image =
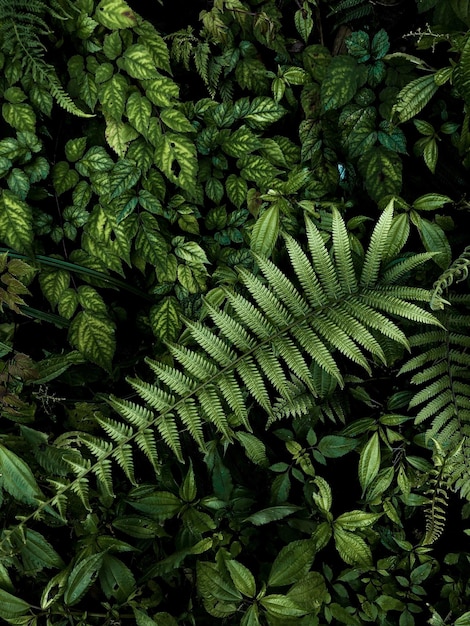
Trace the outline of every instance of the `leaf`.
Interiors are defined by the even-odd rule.
[[[33,231],[32,224],[33,220],[31,207],[10,190],[3,189],[0,202],[0,238],[8,246],[19,252],[29,252],[33,241]]]
[[[224,577],[219,571],[217,564],[198,560],[196,565],[197,579],[197,587],[202,596],[206,598],[211,596],[215,599],[222,602],[238,602],[243,599],[241,594],[234,585],[231,579]]]
[[[421,210],[430,211],[442,208],[445,204],[453,202],[448,196],[434,193],[428,193],[418,198],[414,201],[412,206],[416,210]]]
[[[409,83],[398,93],[395,104],[392,109],[392,113],[398,115],[398,119],[402,123],[419,114],[422,109],[426,106],[436,92],[438,87],[434,80],[434,74],[429,74],[413,80]]]
[[[158,491],[148,495],[136,498],[131,494],[131,499],[129,499],[129,503],[135,510],[139,511],[160,522],[173,518],[179,513],[184,503],[173,493],[166,491]]]
[[[371,54],[374,59],[380,59],[384,57],[388,51],[390,46],[389,38],[387,32],[383,29],[382,29],[376,33],[372,40],[371,45]]]
[[[236,588],[239,591],[246,596],[252,598],[256,595],[256,581],[249,569],[237,561],[229,559],[225,561],[225,565]]]
[[[113,168],[114,162],[104,148],[100,146],[93,146],[87,151],[82,159],[75,166],[78,172],[83,176],[90,176],[91,173],[107,172]]]
[[[78,349],[86,358],[107,370],[111,372],[112,362],[116,347],[113,322],[107,317],[86,311],[82,311],[73,319],[69,329],[69,342]]]
[[[360,159],[358,165],[361,173],[364,178],[367,190],[371,197],[376,201],[387,195],[399,195],[402,185],[402,162],[398,155],[394,152],[382,146],[370,148]]]
[[[108,118],[106,121],[106,125],[105,136],[109,146],[116,152],[119,157],[123,158],[125,155],[129,146],[130,142],[137,138],[139,133],[130,125],[120,120],[116,120],[113,118]]]
[[[25,200],[27,196],[30,189],[30,181],[26,173],[22,170],[18,168],[13,168],[10,173],[8,177],[7,182],[9,188],[16,196],[22,200]]]
[[[104,553],[100,552],[78,560],[72,570],[68,579],[64,595],[64,601],[66,605],[72,606],[80,601],[97,577],[103,563]]]
[[[19,501],[32,505],[37,505],[38,500],[43,497],[32,472],[28,465],[18,456],[13,452],[0,444],[0,473],[2,477],[3,489],[7,491],[12,497]]]
[[[23,562],[24,571],[30,575],[38,572],[45,568],[56,568],[63,567],[64,563],[59,555],[53,548],[49,542],[39,533],[31,529],[26,529],[25,541],[21,545],[20,551]]]
[[[312,17],[312,13],[311,9],[308,5],[304,4],[304,8],[301,10],[297,10],[294,16],[294,20],[296,29],[303,41],[307,43],[310,35],[313,29],[314,23]]]
[[[2,617],[6,620],[13,620],[29,613],[31,607],[27,602],[11,594],[7,591],[0,588],[0,602]],[[14,624],[18,622],[10,622]]]
[[[247,113],[243,116],[249,126],[255,129],[261,130],[266,128],[283,117],[286,113],[286,110],[272,99],[268,97],[258,96],[253,99]]]
[[[195,145],[192,141],[185,136],[172,133],[166,133],[158,138],[156,142],[155,159],[155,163],[171,182],[175,183],[189,192],[193,192],[196,185],[196,177],[198,169],[198,163]]]
[[[457,620],[454,622],[454,626],[470,626],[470,611],[463,613],[459,618],[458,616]]]
[[[128,73],[131,77],[142,80],[155,78],[158,74],[151,52],[143,44],[132,44],[126,48],[122,56],[118,61],[118,65]]]
[[[323,576],[317,572],[308,572],[304,577],[293,585],[288,591],[287,596],[297,604],[302,609],[309,613],[313,612],[317,613],[323,603],[327,601],[328,593]]]
[[[178,132],[193,132],[196,130],[189,121],[184,114],[177,109],[173,108],[164,108],[160,110],[160,120],[167,126],[171,129]]]
[[[236,206],[237,209],[239,209],[247,199],[248,187],[246,180],[231,173],[225,180],[225,186],[228,198],[232,204]]]
[[[449,242],[445,233],[439,225],[424,218],[418,218],[417,224],[420,237],[425,249],[429,252],[437,252],[438,254],[432,258],[442,269],[447,269],[451,262],[452,258],[452,253]]]
[[[109,80],[99,86],[98,96],[104,113],[107,119],[109,117],[119,121],[124,112],[126,104],[126,98],[129,87],[128,82],[124,76],[120,74],[114,74]]]
[[[343,529],[343,528],[335,523],[334,526],[334,538],[336,548],[342,559],[349,565],[368,567],[372,565],[372,556],[370,548],[361,537],[354,533]]]
[[[136,249],[141,256],[149,263],[154,266],[158,273],[166,271],[169,248],[168,243],[159,230],[158,223],[155,217],[143,211],[139,216],[139,227],[135,242]]]
[[[72,139],[68,141],[65,145],[65,152],[67,161],[71,162],[75,162],[82,158],[86,147],[87,137],[79,137],[81,138]]]
[[[2,104],[2,114],[5,121],[18,131],[35,133],[36,127],[36,116],[33,109],[29,104],[19,103],[7,103]]]
[[[321,439],[318,445],[319,451],[327,458],[339,458],[343,456],[356,448],[358,444],[356,439],[335,435],[327,435]]]
[[[270,186],[272,181],[280,171],[267,159],[258,155],[246,155],[237,160],[237,166],[241,171],[241,176],[247,180],[253,181],[260,186]]]
[[[126,191],[132,188],[139,180],[141,176],[141,169],[132,161],[121,158],[114,166],[110,174],[109,199],[112,200],[119,197]]]
[[[103,561],[99,573],[99,580],[104,594],[108,599],[115,598],[120,603],[124,603],[135,590],[136,586],[136,582],[133,574],[129,567],[116,557],[110,554],[104,554]]]
[[[42,291],[45,296],[49,301],[54,309],[60,301],[63,293],[69,286],[70,282],[70,273],[64,270],[43,269],[39,275],[39,280]]]
[[[94,17],[99,23],[108,28],[113,30],[129,28],[135,26],[137,22],[137,18],[127,3],[122,0],[101,0],[96,9]]]
[[[146,136],[148,130],[150,118],[152,113],[152,104],[147,98],[142,96],[137,92],[132,92],[127,100],[126,107],[126,114],[131,125],[140,133],[145,136]]]
[[[276,557],[272,565],[268,580],[268,585],[273,587],[289,585],[302,579],[307,573],[311,567],[316,550],[316,543],[311,539],[292,541],[288,545],[284,546]]]
[[[292,600],[287,596],[278,594],[266,595],[260,600],[260,604],[266,609],[268,615],[278,619],[300,617],[304,615],[308,612],[301,608]]]
[[[361,73],[361,69],[353,58],[348,56],[334,56],[327,69],[325,77],[321,84],[321,102],[323,110],[326,111],[337,109],[346,104],[353,98],[358,88],[363,81]]]
[[[181,313],[181,308],[177,300],[172,296],[168,296],[159,304],[152,307],[150,311],[149,317],[152,330],[155,336],[162,341],[166,342],[176,340],[182,325]]]
[[[454,84],[467,106],[470,104],[470,37],[467,36],[467,38],[462,50],[458,64],[454,67],[453,76]]]
[[[172,244],[175,246],[174,251],[175,255],[192,265],[208,264],[209,262],[205,252],[201,246],[194,241],[185,241],[184,237],[179,236],[172,239]]]
[[[255,223],[251,232],[250,247],[253,252],[262,256],[269,257],[275,247],[279,234],[280,221],[279,208],[279,204],[273,203],[267,210],[262,213]]]
[[[280,505],[263,509],[251,515],[243,521],[248,522],[256,526],[264,525],[274,521],[277,521],[286,517],[302,509],[302,507],[291,505]]]
[[[369,513],[359,510],[354,510],[341,514],[335,521],[335,523],[345,530],[353,531],[359,528],[364,528],[372,525],[383,515],[379,513]]]
[[[69,165],[65,160],[55,164],[52,170],[52,179],[55,190],[58,196],[73,188],[79,182],[79,174],[74,170],[70,169]]]
[[[364,494],[364,492],[374,479],[378,473],[380,468],[381,459],[380,442],[379,435],[376,431],[368,441],[362,450],[360,456],[358,474],[360,484]]]

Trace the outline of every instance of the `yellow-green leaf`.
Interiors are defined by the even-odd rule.
[[[133,44],[126,48],[122,56],[118,61],[118,63],[131,77],[142,80],[155,78],[158,75],[152,55],[146,46],[139,44]]]
[[[361,452],[360,456],[358,473],[359,477],[359,481],[363,491],[364,492],[374,479],[376,476],[380,468],[381,459],[380,442],[379,434],[375,432],[366,444]]]
[[[257,220],[254,225],[252,230],[250,244],[251,250],[255,253],[266,257],[270,256],[278,239],[280,223],[280,217],[279,206],[274,202]]]
[[[97,7],[94,17],[99,23],[108,28],[114,30],[128,28],[135,26],[137,22],[137,18],[128,4],[122,0],[101,0]]]
[[[174,341],[177,337],[182,325],[181,312],[181,308],[176,298],[170,296],[165,298],[160,304],[155,305],[151,308],[149,317],[152,330],[155,336],[162,341]]]
[[[114,324],[108,317],[87,311],[82,311],[73,319],[69,329],[69,342],[80,351],[86,358],[107,370],[110,372],[116,345],[114,334]]]
[[[0,239],[8,246],[20,252],[29,252],[33,239],[32,216],[32,211],[29,205],[12,192],[4,189],[1,196],[0,207]]]

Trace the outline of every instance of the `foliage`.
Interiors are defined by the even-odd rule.
[[[361,0],[220,0],[193,6],[185,23],[174,6],[161,1],[152,8],[123,0],[0,0],[0,88],[3,95],[0,148],[0,384],[2,428],[0,432],[0,617],[6,623],[32,626],[237,624],[244,626],[325,626],[329,624],[466,624],[470,621],[468,553],[462,547],[470,513],[469,375],[468,206],[464,191],[469,158],[470,10],[467,2],[372,3]]]

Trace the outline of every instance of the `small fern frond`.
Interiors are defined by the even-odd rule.
[[[442,310],[449,302],[443,298],[443,294],[454,282],[457,283],[461,282],[467,279],[470,269],[470,246],[467,246],[463,252],[439,278],[434,284],[434,290],[431,298],[430,305],[433,310]]]
[[[393,199],[382,213],[382,214],[377,222],[372,234],[370,243],[367,250],[360,279],[360,285],[366,287],[376,283],[379,273],[382,260],[387,254],[387,245],[389,241],[389,234],[393,218]]]

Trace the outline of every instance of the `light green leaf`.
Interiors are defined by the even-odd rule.
[[[253,435],[242,430],[238,430],[236,433],[236,438],[242,445],[248,458],[254,463],[262,467],[266,467],[269,465],[269,461],[267,457],[265,444],[258,438]]]
[[[379,434],[375,432],[366,444],[361,452],[360,456],[358,473],[359,481],[363,491],[364,492],[374,479],[376,476],[380,468],[381,459],[380,442]]]
[[[75,312],[78,305],[78,297],[76,291],[73,289],[67,289],[61,293],[60,299],[58,301],[58,314],[67,319],[71,319]]]
[[[145,136],[148,130],[150,118],[152,113],[152,107],[151,103],[147,98],[142,96],[137,92],[133,92],[128,98],[126,106],[126,113],[130,123],[137,131]]]
[[[311,539],[300,540],[294,541],[283,547],[275,559],[272,565],[268,580],[268,585],[272,587],[289,585],[302,579],[307,573],[311,567],[316,550],[316,542]]]
[[[155,159],[155,163],[171,182],[175,183],[189,192],[193,192],[196,184],[196,177],[198,169],[198,163],[196,149],[194,144],[190,139],[183,135],[178,135],[174,133],[166,133],[158,138],[156,142]]]
[[[269,187],[276,175],[282,171],[272,165],[268,159],[258,155],[247,155],[240,158],[237,162],[237,166],[241,171],[241,176],[247,180],[253,181],[262,187]]]
[[[248,608],[246,612],[241,619],[240,626],[260,626],[259,617],[259,613],[258,608],[256,604],[251,604]]]
[[[171,129],[178,132],[194,132],[195,128],[191,124],[184,114],[177,109],[171,108],[164,108],[160,110],[160,118],[163,123]]]
[[[33,233],[32,222],[33,218],[30,206],[11,191],[4,189],[2,192],[0,204],[0,239],[10,247],[19,252],[29,252],[33,239]]]
[[[423,156],[424,160],[429,170],[430,170],[434,175],[438,159],[438,146],[436,138],[432,137],[424,143]]]
[[[94,17],[99,23],[108,28],[113,30],[129,28],[135,26],[137,22],[136,16],[133,12],[128,4],[122,0],[101,0],[96,9]]]
[[[334,538],[336,548],[341,557],[347,564],[352,565],[369,567],[372,563],[372,556],[370,548],[361,537],[354,533],[343,529],[343,528],[335,523],[334,526]]]
[[[53,308],[57,306],[61,299],[63,292],[69,287],[70,281],[70,273],[64,270],[58,270],[47,268],[43,268],[39,275],[39,280],[42,291],[45,296],[49,301]]]
[[[338,458],[348,453],[356,448],[358,444],[356,439],[335,435],[327,435],[321,439],[318,445],[319,451],[327,458]]]
[[[36,125],[36,116],[33,109],[29,104],[19,103],[7,103],[2,104],[2,113],[5,121],[18,131],[23,131],[33,133],[35,133]]]
[[[335,524],[340,525],[343,529],[353,531],[359,528],[364,528],[373,525],[383,514],[368,513],[360,510],[354,510],[342,514],[335,520]]]
[[[239,209],[246,200],[247,196],[248,188],[247,182],[243,178],[239,177],[234,174],[230,174],[225,181],[225,186],[227,194],[228,199]]]
[[[425,248],[428,252],[437,252],[438,254],[432,258],[442,269],[446,269],[450,264],[452,257],[452,253],[450,245],[446,235],[442,228],[437,224],[426,219],[422,218],[418,218],[417,223],[419,234],[422,242]]]
[[[78,172],[83,176],[90,176],[91,173],[105,172],[109,171],[114,166],[114,162],[104,148],[100,146],[94,146],[89,149],[81,160],[75,166]]]
[[[244,116],[244,118],[250,127],[261,130],[266,128],[283,117],[287,111],[284,108],[269,97],[260,96],[254,98],[250,105],[248,112]]]
[[[226,560],[225,565],[236,588],[239,591],[246,596],[252,598],[256,595],[256,581],[249,569],[237,561],[233,560]]]
[[[400,122],[402,123],[416,116],[428,103],[436,92],[438,87],[434,80],[434,74],[430,74],[420,77],[410,82],[401,90],[397,96],[396,102],[392,109],[392,113],[397,114]]]
[[[269,616],[280,619],[300,617],[309,612],[301,608],[291,599],[287,596],[278,594],[266,595],[260,600],[260,604],[265,608]]]
[[[109,371],[111,370],[112,362],[116,346],[114,334],[114,324],[109,318],[87,311],[81,312],[73,319],[69,329],[69,342],[80,351],[87,359]]]
[[[470,611],[463,613],[454,623],[454,626],[470,626]]]
[[[105,36],[103,46],[103,51],[107,58],[111,60],[114,60],[122,54],[122,40],[119,32],[117,31]]]
[[[133,44],[126,48],[122,56],[118,61],[118,65],[128,73],[131,77],[142,80],[155,78],[158,75],[152,55],[148,48],[141,44]]]
[[[81,138],[72,139],[68,141],[65,145],[65,151],[66,157],[69,162],[75,162],[82,158],[86,147],[87,137],[79,137]]]
[[[155,29],[150,22],[145,21],[135,29],[139,36],[138,42],[143,44],[151,51],[156,68],[157,67],[171,74],[170,57],[168,47],[164,39]]]
[[[277,521],[297,512],[302,509],[302,507],[291,505],[280,505],[263,509],[251,515],[244,520],[256,526],[264,525],[274,521]]]
[[[220,204],[223,197],[224,192],[224,188],[222,183],[217,179],[211,176],[206,182],[205,187],[205,191],[208,198],[212,200],[216,204]]]
[[[68,579],[64,595],[64,600],[67,605],[71,606],[77,604],[91,586],[97,577],[103,562],[104,553],[97,553],[89,556],[78,561],[72,570]]]
[[[452,202],[452,199],[447,196],[439,194],[433,193],[428,193],[416,199],[413,203],[413,208],[417,210],[422,210],[429,211],[438,209],[442,208],[446,204]]]
[[[179,87],[174,81],[167,77],[159,74],[151,80],[148,80],[143,83],[145,90],[145,94],[151,102],[160,107],[166,107],[171,106],[174,100],[179,97]]]
[[[279,235],[280,221],[280,212],[278,203],[273,203],[268,209],[264,211],[254,224],[251,234],[250,243],[250,247],[253,252],[262,256],[269,257],[275,246]]]
[[[177,300],[172,295],[164,298],[161,303],[152,307],[150,311],[149,317],[152,330],[155,336],[162,341],[175,341],[182,327],[181,308]]]
[[[222,148],[227,155],[238,158],[260,148],[261,144],[259,138],[246,126],[244,125],[229,134],[228,138],[223,141]]]
[[[18,456],[13,452],[0,444],[0,473],[2,477],[3,489],[8,492],[11,496],[17,500],[32,505],[36,504],[42,495],[31,470],[27,464]]]
[[[141,256],[149,263],[155,266],[157,272],[161,272],[166,271],[169,246],[164,236],[160,233],[157,221],[153,216],[143,211],[139,216],[140,226],[138,230],[135,242],[136,249]]]
[[[126,191],[132,188],[139,181],[141,174],[141,169],[132,161],[122,158],[115,164],[110,174],[109,199],[112,200],[119,197]]]
[[[310,7],[305,3],[303,9],[297,10],[294,16],[294,20],[297,31],[306,44],[313,29],[314,24],[312,16],[312,11]]]
[[[176,256],[191,264],[198,265],[209,263],[204,249],[197,243],[193,241],[185,241],[184,237],[178,236],[173,239],[172,243],[174,247],[174,252]]]
[[[129,87],[128,82],[122,74],[114,74],[109,80],[99,86],[98,97],[105,115],[115,119],[116,120],[120,120],[125,108],[127,92]]]
[[[16,196],[22,200],[25,200],[27,196],[30,189],[30,181],[26,173],[21,169],[17,168],[13,168],[9,175],[7,179],[7,183],[9,188]]]
[[[317,613],[323,603],[327,601],[328,597],[328,593],[323,576],[317,572],[308,572],[304,577],[293,585],[288,591],[287,596],[292,600],[302,609],[309,613]]]
[[[130,142],[137,138],[139,135],[138,131],[129,124],[116,120],[113,118],[108,118],[106,121],[105,137],[110,147],[116,152],[119,157],[123,158],[125,155],[129,146]]]

